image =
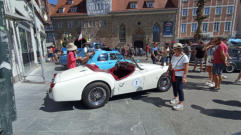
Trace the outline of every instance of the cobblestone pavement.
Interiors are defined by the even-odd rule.
[[[79,101],[73,102],[63,102],[57,103],[52,101],[47,97],[46,92],[49,87],[49,83],[42,83],[40,76],[34,76],[40,74],[41,70],[37,69],[28,77],[26,82],[19,82],[15,84],[15,91],[17,111],[17,119],[13,124],[14,135],[229,135],[241,133],[241,92],[240,85],[235,85],[232,83],[237,76],[237,73],[225,74],[228,78],[223,81],[220,92],[213,92],[204,84],[207,80],[207,73],[201,72],[190,72],[188,76],[188,82],[185,87],[185,107],[183,111],[174,111],[168,101],[172,98],[172,88],[167,92],[157,92],[153,90],[137,93],[127,94],[114,97],[102,108],[89,110],[84,107]],[[45,67],[45,74],[48,82],[50,82],[53,73],[62,71],[64,69],[59,65],[47,63]],[[150,62],[150,58],[146,61],[144,57],[137,57],[141,62]]]

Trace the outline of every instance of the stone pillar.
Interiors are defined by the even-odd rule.
[[[4,9],[3,1],[0,0],[0,135],[11,135],[12,133],[12,121],[16,119],[16,113],[15,100],[13,88],[13,82],[12,71],[9,56],[9,48],[8,44],[9,44],[8,40],[8,36],[6,27],[6,23]]]

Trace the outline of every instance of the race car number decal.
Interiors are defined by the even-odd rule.
[[[141,79],[137,78],[138,79],[133,80],[132,85],[133,87],[137,87],[141,86]]]

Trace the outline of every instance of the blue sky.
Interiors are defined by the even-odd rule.
[[[49,3],[57,5],[55,4],[59,1],[57,0],[48,0]]]

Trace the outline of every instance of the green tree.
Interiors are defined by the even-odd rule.
[[[198,26],[195,34],[194,37],[195,40],[199,40],[202,39],[202,34],[201,36],[202,30],[201,28],[203,20],[207,17],[203,15],[204,5],[205,7],[206,0],[198,0],[197,5],[198,9],[197,7],[197,15],[195,19],[198,23]]]

